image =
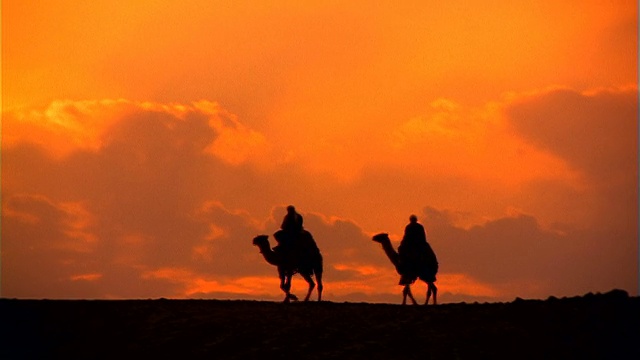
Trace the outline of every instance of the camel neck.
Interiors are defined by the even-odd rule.
[[[383,248],[383,249],[390,260],[395,266],[397,266],[399,262],[399,256],[397,252],[392,245],[389,239],[381,243]]]

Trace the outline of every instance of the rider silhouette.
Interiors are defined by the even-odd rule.
[[[296,234],[302,231],[303,227],[303,220],[302,216],[298,213],[293,205],[289,205],[287,208],[287,213],[284,218],[281,225],[281,229],[288,233],[292,233]]]
[[[406,225],[403,238],[398,249],[399,260],[400,264],[405,270],[410,272],[417,276],[424,272],[424,266],[430,269],[437,269],[438,263],[435,254],[427,241],[425,229],[421,224],[417,222],[417,215],[410,215],[410,223]]]
[[[409,219],[410,219],[410,223],[405,227],[404,234],[398,250],[401,258],[410,258],[420,252],[421,248],[426,244],[426,233],[424,228],[421,224],[417,222],[417,215],[411,215]]]
[[[298,213],[293,205],[289,205],[287,208],[287,213],[282,222],[280,229],[276,234],[276,240],[280,243],[276,248],[280,251],[286,253],[291,253],[291,251],[295,249],[297,240],[303,229],[303,217]]]

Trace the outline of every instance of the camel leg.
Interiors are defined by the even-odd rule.
[[[285,280],[285,276],[283,272],[281,271],[279,271],[280,286],[279,286],[282,291],[285,292],[285,297],[284,302],[286,302],[288,298],[288,292],[286,288]]]
[[[313,280],[312,276],[308,274],[304,274],[303,277],[308,284],[308,291],[304,299],[305,302],[309,300],[311,294],[316,285],[314,281]]]
[[[406,305],[406,302],[408,294],[410,291],[409,285],[405,285],[403,289],[403,298],[402,305]]]
[[[409,286],[405,285],[405,287],[403,289],[403,296],[402,305],[406,305],[407,293],[407,287]]]
[[[404,289],[403,290],[403,300],[402,305],[406,305],[406,301],[407,295],[409,298],[412,302],[412,304],[416,305],[417,303],[414,297],[413,296],[409,285],[405,285]]]
[[[427,283],[427,296],[426,298],[425,305],[427,305],[432,294],[433,294],[433,304],[436,305],[437,303],[437,288],[434,283],[430,282],[431,283]]]
[[[294,274],[289,273],[287,276],[287,283],[286,281],[287,293],[288,299],[295,301],[298,301],[298,297],[294,294],[290,292],[293,275]]]
[[[280,278],[280,286],[281,290],[285,293],[285,297],[283,301],[284,302],[289,302],[289,288],[287,287],[286,278],[283,274]]]
[[[432,294],[432,290],[430,285],[431,284],[427,283],[427,290],[425,304],[423,305],[428,305],[430,298]]]
[[[291,300],[297,301],[297,297],[293,294],[290,293],[291,285],[291,281],[292,275],[285,272],[279,272],[280,278],[280,287],[285,293],[285,298],[283,302],[287,303]]]
[[[315,275],[316,275],[317,287],[318,297],[318,301],[321,301],[323,288],[322,277],[322,272],[316,272]]]
[[[437,303],[437,288],[435,284],[433,283],[431,283],[432,290],[433,296],[433,305],[436,305]]]

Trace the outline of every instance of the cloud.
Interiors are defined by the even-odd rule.
[[[97,289],[88,283],[78,283],[78,280],[94,280],[100,277],[102,270],[93,256],[97,249],[97,240],[90,230],[91,219],[86,210],[79,204],[55,202],[45,196],[25,195],[14,195],[7,198],[3,196],[2,261],[2,288],[4,296],[33,297],[89,297],[98,295]]]
[[[210,102],[206,112],[192,106],[136,102],[118,101],[56,102],[44,110],[27,112],[20,116],[13,114],[2,124],[11,141],[3,143],[3,209],[8,218],[3,227],[3,253],[9,285],[4,288],[6,293],[18,296],[73,296],[72,286],[88,283],[103,296],[136,297],[176,292],[171,284],[158,285],[163,279],[143,279],[140,275],[153,269],[172,267],[210,268],[222,275],[230,271],[236,274],[247,267],[237,266],[223,251],[231,240],[222,233],[221,239],[211,239],[212,230],[243,223],[225,215],[227,210],[205,205],[218,191],[219,174],[229,173],[247,159],[251,151],[246,151],[244,160],[231,162],[219,153],[212,156],[207,149],[224,134],[227,139],[242,138],[248,130],[235,121],[223,121],[225,114]],[[29,250],[41,252],[48,251],[51,259],[40,263],[41,272],[30,270]],[[90,268],[74,270],[65,265],[53,262],[69,256],[74,262],[91,264]],[[50,292],[51,287],[38,285],[58,282],[68,281],[67,293],[62,289]],[[248,244],[254,231],[244,231],[239,224],[233,236],[243,235]],[[60,151],[52,145],[67,143],[70,138],[77,138]],[[75,252],[69,254],[53,250],[74,246]],[[238,255],[237,246],[230,246],[232,256]],[[34,285],[26,277],[32,276],[37,280]],[[244,129],[236,135],[233,129]]]
[[[258,157],[267,150],[267,142],[265,136],[249,128],[238,121],[236,116],[222,109],[218,104],[203,100],[193,104],[195,108],[209,115],[209,126],[217,132],[217,136],[213,143],[206,148],[206,151],[210,152],[227,162],[234,165],[239,165],[249,159],[252,155]]]
[[[43,109],[15,109],[3,115],[8,117],[4,125],[3,147],[11,147],[23,142],[29,142],[46,148],[49,154],[57,158],[69,155],[75,151],[89,150],[94,152],[114,142],[121,142],[129,136],[137,136],[136,131],[145,130],[152,126],[162,126],[167,128],[167,134],[189,136],[185,131],[199,131],[201,136],[194,146],[205,146],[203,150],[230,164],[239,165],[249,160],[253,156],[261,156],[267,149],[266,138],[261,134],[240,123],[234,115],[225,110],[216,103],[203,100],[189,104],[167,104],[148,102],[135,102],[122,99],[114,100],[106,100],[64,101],[54,101]],[[171,145],[171,139],[167,137],[162,140]],[[157,127],[158,134],[164,133]],[[132,134],[126,135],[129,130]]]
[[[191,242],[184,239],[173,239],[169,253],[174,261],[159,261],[148,254],[168,239],[159,238],[148,231],[142,231],[137,234],[125,232],[117,239],[99,237],[100,229],[93,226],[83,230],[98,238],[98,242],[88,250],[82,247],[65,245],[75,239],[68,230],[78,228],[75,224],[88,222],[77,220],[78,214],[72,213],[44,198],[14,197],[5,204],[5,226],[3,254],[5,281],[3,290],[6,296],[67,298],[74,297],[142,298],[151,297],[203,297],[224,293],[235,298],[277,298],[279,292],[275,268],[264,261],[258,251],[250,245],[251,236],[266,230],[241,211],[229,211],[217,203],[207,203],[198,211],[196,218],[203,221],[198,224],[178,224],[186,231],[191,227],[201,229],[200,238]],[[313,233],[325,257],[325,279],[328,299],[357,299],[348,297],[355,292],[360,293],[360,299],[382,301],[384,293],[398,293],[398,276],[381,249],[361,229],[351,222],[337,219],[328,219],[314,214],[305,214],[307,226]],[[477,294],[477,286],[465,281],[451,287],[459,294]],[[189,256],[189,248],[206,243],[205,251],[211,255],[205,259]],[[211,238],[203,231],[207,224],[216,224],[218,236]],[[294,290],[300,292],[306,291],[306,285],[299,276],[294,282]],[[275,221],[273,217],[265,223],[269,229],[275,229]],[[276,208],[273,215],[282,213],[285,208]]]
[[[3,147],[11,147],[22,142],[28,142],[46,148],[51,156],[58,158],[65,156],[76,150],[98,150],[102,145],[104,131],[120,120],[121,116],[132,111],[133,103],[123,100],[74,101],[58,100],[50,103],[45,109],[16,109],[12,111],[3,113]]]
[[[579,174],[578,180],[572,182],[571,189],[563,188],[557,183],[533,182],[529,184],[528,195],[539,194],[547,201],[553,202],[574,217],[574,223],[587,228],[597,229],[622,239],[637,239],[638,199],[638,97],[637,86],[581,92],[564,88],[552,89],[518,97],[504,108],[508,123],[515,134],[538,148],[559,158]]]
[[[429,240],[437,254],[441,264],[440,271],[451,274],[465,274],[484,284],[490,284],[496,293],[503,297],[520,295],[535,297],[540,293],[563,295],[580,294],[590,291],[607,291],[615,287],[637,290],[637,244],[633,232],[625,234],[610,233],[605,229],[592,229],[588,230],[572,227],[545,228],[531,215],[515,213],[511,216],[493,220],[467,229],[453,225],[454,213],[426,207],[422,217],[427,229]]]
[[[446,142],[453,140],[462,140],[466,137],[474,137],[474,133],[470,132],[472,124],[468,119],[464,119],[460,111],[460,105],[448,99],[440,98],[430,103],[431,113],[429,117],[416,117],[401,125],[394,133],[395,140],[394,144],[400,148],[406,143],[424,141],[427,136],[431,142],[433,139],[446,138]],[[464,131],[460,130],[464,127]]]
[[[222,202],[232,186],[252,198],[256,190],[269,185],[274,180],[256,178],[253,184],[245,183],[254,171],[219,156],[211,157],[208,148],[222,137],[226,129],[248,131],[232,117],[226,115],[213,103],[198,103],[197,107],[120,101],[116,102],[89,102],[93,111],[75,111],[80,105],[52,106],[46,111],[32,113],[33,118],[12,118],[6,129],[15,140],[4,144],[3,156],[3,208],[6,218],[3,228],[3,253],[6,278],[5,295],[24,297],[127,297],[182,296],[209,291],[240,291],[238,278],[248,278],[270,273],[275,277],[275,269],[264,262],[250,240],[259,233],[276,231],[283,208],[278,206],[271,217],[257,221],[245,210],[230,209]],[[366,266],[366,259],[356,250],[366,238],[355,224],[336,220],[328,223],[317,215],[308,215],[308,226],[317,228],[319,242],[330,259],[335,255],[346,262]],[[65,153],[52,156],[47,143],[33,141],[31,132],[21,133],[18,124],[27,123],[49,133],[53,117],[75,125],[73,132],[82,133],[87,122],[93,125],[95,137],[86,138],[91,147],[79,142],[65,149]],[[334,268],[329,260],[326,272],[338,280],[354,279],[349,271]],[[37,268],[33,266],[31,251],[36,251]],[[124,106],[125,110],[113,111],[109,106]],[[114,118],[102,118],[107,113],[117,113]]]
[[[493,181],[518,169],[518,160],[547,159],[538,163],[523,163],[525,172],[564,161],[586,174],[592,167],[577,150],[557,149],[534,129],[524,157],[517,157],[522,137],[529,139],[525,127],[509,138],[501,120],[517,121],[516,113],[505,112],[506,118],[493,118],[500,108],[475,112],[441,99],[433,104],[433,112],[418,119],[409,133],[415,135],[402,151],[415,152],[414,160],[426,155],[433,159],[441,155],[423,141],[433,134],[432,124],[449,135],[469,140],[461,145],[440,141],[447,148],[466,147],[467,162],[449,164],[453,172],[418,170],[425,162],[416,162],[415,168],[402,169],[404,162],[382,164],[373,159],[356,180],[344,183],[326,174],[309,173],[298,161],[278,162],[267,139],[212,101],[184,105],[120,101],[60,102],[43,110],[9,113],[2,126],[10,141],[3,143],[3,296],[32,297],[96,297],[119,298],[235,296],[239,298],[280,298],[275,268],[265,262],[250,240],[258,234],[272,234],[278,227],[286,205],[293,202],[305,215],[305,225],[313,234],[325,258],[326,299],[396,300],[398,275],[380,247],[371,241],[372,231],[389,231],[396,239],[409,214],[427,206],[422,216],[442,266],[439,278],[443,299],[505,299],[527,295],[572,294],[613,287],[635,289],[633,268],[637,251],[633,200],[623,200],[630,186],[615,187],[615,174],[625,175],[621,169],[611,172],[612,178],[586,176],[586,186],[576,187],[568,173],[545,168],[552,175],[516,174],[511,181]],[[529,116],[546,109],[546,102],[523,96],[503,106],[508,110],[525,101]],[[212,150],[220,139],[232,149],[235,145],[246,151],[236,158]],[[571,221],[555,213],[585,211],[593,221],[577,216]],[[491,165],[492,154],[503,152],[512,158]],[[473,171],[456,167],[485,159],[487,164],[476,165]],[[623,149],[603,143],[604,151],[613,156]],[[307,289],[301,277],[293,283],[297,292]],[[390,142],[381,144],[376,153],[394,149]],[[562,205],[546,204],[549,198],[562,199]],[[488,145],[475,152],[471,150],[478,144]],[[272,166],[259,165],[273,160]]]
[[[637,87],[584,92],[559,88],[522,97],[512,102],[505,110],[510,124],[518,135],[535,145],[560,157],[592,179],[615,178],[622,176],[632,176],[637,168],[637,132],[638,96]]]

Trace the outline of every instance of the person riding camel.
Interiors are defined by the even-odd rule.
[[[293,205],[289,205],[287,208],[287,213],[284,218],[280,227],[280,230],[275,234],[279,244],[276,248],[285,253],[289,253],[296,248],[296,241],[303,229],[303,217],[298,213]]]
[[[284,218],[281,225],[281,229],[287,232],[296,234],[302,231],[303,227],[303,220],[302,216],[298,213],[293,205],[289,205],[287,208],[287,213]]]
[[[407,271],[414,272],[418,275],[424,269],[418,264],[429,264],[437,267],[437,260],[433,251],[426,238],[426,232],[423,226],[417,222],[417,215],[411,215],[409,224],[405,228],[404,235],[398,248],[400,266],[404,267]]]

